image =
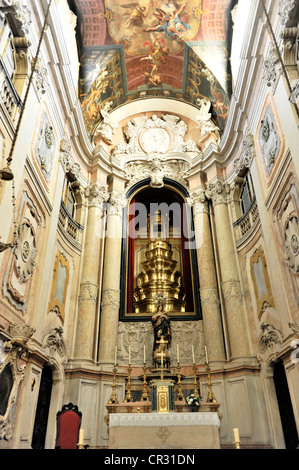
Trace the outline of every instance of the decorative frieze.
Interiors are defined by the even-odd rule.
[[[78,298],[79,305],[87,301],[91,302],[92,304],[96,304],[98,293],[98,286],[94,284],[89,281],[85,281],[87,282],[82,283],[80,287],[80,294]]]
[[[110,306],[118,310],[120,301],[120,293],[119,289],[105,289],[102,294],[102,298],[101,307],[103,308],[107,306]]]
[[[118,348],[117,357],[118,363],[123,365],[128,363],[129,345],[130,348],[132,364],[137,365],[143,365],[144,355],[144,345],[145,347],[146,364],[151,365],[152,361],[154,335],[152,321],[146,322],[119,322],[118,327]],[[171,355],[176,364],[177,350],[177,343],[179,347],[180,356],[185,363],[191,363],[192,359],[192,355],[191,344],[193,344],[197,362],[204,354],[203,321],[171,321],[172,341],[170,347],[170,352],[173,348]]]
[[[222,283],[222,289],[224,300],[227,302],[235,299],[236,297],[240,302],[242,299],[242,295],[241,290],[240,281],[231,279],[231,280],[223,282]]]
[[[206,288],[201,288],[200,291],[201,304],[205,307],[206,307],[211,304],[218,305],[220,304],[217,288],[213,287],[214,286]]]

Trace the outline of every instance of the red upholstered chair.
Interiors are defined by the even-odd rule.
[[[55,449],[77,449],[77,445],[79,437],[79,431],[81,423],[82,413],[79,411],[77,406],[70,403],[63,406],[61,410],[57,414],[57,435]]]

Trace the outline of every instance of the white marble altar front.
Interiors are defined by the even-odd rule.
[[[214,412],[184,413],[169,412],[171,413],[112,413],[109,417],[109,448],[112,449],[215,449],[220,449],[219,431],[220,423],[218,414]]]

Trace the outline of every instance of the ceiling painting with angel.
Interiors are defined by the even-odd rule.
[[[142,0],[130,3],[126,0],[68,0],[70,7],[77,17],[77,35],[80,57],[80,99],[87,130],[91,138],[96,127],[102,118],[101,110],[108,112],[129,101],[141,99],[147,96],[156,97],[168,97],[183,101],[196,107],[204,97],[212,102],[212,117],[222,133],[227,117],[232,89],[230,65],[230,53],[232,29],[232,9],[237,5],[237,0],[190,0],[186,1],[164,0]]]

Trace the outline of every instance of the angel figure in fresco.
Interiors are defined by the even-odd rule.
[[[146,7],[141,6],[137,3],[131,3],[129,4],[121,5],[123,9],[124,8],[130,8],[129,13],[124,14],[126,15],[128,14],[130,15],[128,19],[127,18],[126,27],[130,28],[134,26],[141,26],[143,23],[146,16]]]
[[[149,46],[150,50],[150,54],[147,56],[140,59],[141,62],[145,60],[149,61],[152,67],[150,72],[146,72],[144,75],[147,82],[154,86],[158,86],[161,85],[163,78],[162,74],[158,70],[158,66],[161,62],[166,63],[166,58],[169,52],[169,48],[165,47],[165,40],[161,37],[157,37],[153,43],[146,41],[143,46]]]
[[[173,8],[168,8],[167,12],[161,8],[156,8],[156,13],[154,13],[158,21],[158,24],[153,26],[146,29],[147,32],[153,31],[164,32],[165,36],[171,39],[182,39],[187,33],[191,26],[185,21],[186,15],[183,16],[183,13],[186,7],[187,3],[185,3],[180,7],[175,9]],[[171,5],[175,5],[173,1]],[[167,3],[169,6],[170,2]]]

